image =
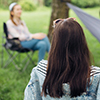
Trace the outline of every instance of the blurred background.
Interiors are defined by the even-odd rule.
[[[52,21],[57,18],[64,18],[69,16],[70,17],[75,17],[79,23],[80,23],[84,30],[87,42],[93,58],[94,60],[94,65],[99,67],[100,65],[100,44],[98,40],[92,35],[84,25],[73,11],[67,7],[65,3],[68,1],[77,6],[83,10],[87,13],[99,19],[100,19],[100,0],[0,0],[0,40],[0,64],[2,63],[1,60],[1,55],[3,47],[2,46],[2,37],[4,33],[3,32],[3,22],[7,22],[8,19],[9,21],[9,6],[12,2],[16,2],[22,6],[22,9],[23,11],[21,19],[25,21],[28,28],[31,33],[43,32],[43,33],[47,34],[50,40],[51,40],[52,36],[51,35],[52,25]],[[19,71],[11,64],[6,68],[1,68],[1,64],[0,67],[0,100],[22,100],[24,97],[24,91],[26,86],[29,81],[32,68],[36,66],[38,59],[38,51],[36,51],[33,56],[33,59],[35,63],[34,65],[30,63],[27,68],[24,72]],[[5,62],[8,56],[4,51],[4,58]],[[45,59],[47,59],[48,58],[48,54],[46,54]],[[24,57],[24,53],[23,56],[21,57]],[[22,66],[23,68],[23,63]]]

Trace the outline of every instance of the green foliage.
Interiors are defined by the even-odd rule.
[[[52,0],[44,0],[44,5],[47,6],[51,6]]]
[[[23,7],[21,8],[25,11],[32,11],[36,10],[36,7],[32,1],[28,0],[23,0],[18,3]]]
[[[92,7],[99,6],[99,0],[71,0],[72,3],[77,6],[83,8]]]
[[[8,9],[9,5],[14,2],[18,2],[18,0],[0,0],[0,8],[7,9]]]

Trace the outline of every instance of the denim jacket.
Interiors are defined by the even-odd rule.
[[[27,86],[26,87],[24,94],[24,100],[100,100],[100,68],[96,67],[93,68],[96,68],[92,70],[95,71],[95,75],[90,77],[90,81],[91,83],[90,87],[87,87],[87,92],[85,92],[80,96],[75,97],[71,98],[70,95],[70,88],[68,84],[66,83],[63,84],[63,89],[64,95],[60,98],[53,98],[48,95],[45,97],[46,96],[41,96],[42,87],[46,74],[47,61],[45,60],[44,60],[40,61],[40,62],[35,68],[34,67],[31,73],[31,77],[29,82]]]

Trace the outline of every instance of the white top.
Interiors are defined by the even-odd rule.
[[[29,31],[25,23],[25,22],[20,20],[20,21],[19,25],[18,23],[15,19],[14,21],[17,25],[17,26],[10,20],[8,20],[6,24],[7,24],[8,32],[8,37],[11,38],[19,38],[20,41],[31,40],[32,39],[32,35]],[[22,24],[23,24],[23,25],[22,26]]]

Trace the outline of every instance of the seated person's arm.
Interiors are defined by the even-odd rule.
[[[30,36],[30,39],[33,39],[31,38],[36,39],[42,39],[47,35],[43,33],[38,32],[40,33],[31,34],[28,29],[24,21],[23,20],[23,24],[25,28],[26,33]]]
[[[30,36],[30,39],[32,39],[33,34],[30,33],[27,27],[25,22],[23,20],[22,22],[25,28],[26,33]]]

